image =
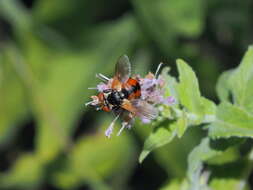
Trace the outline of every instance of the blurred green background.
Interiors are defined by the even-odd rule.
[[[172,72],[176,77],[175,58],[182,58],[192,65],[199,79],[200,87],[203,95],[217,102],[215,91],[215,84],[220,73],[237,65],[248,46],[253,43],[253,2],[249,0],[149,0],[33,0],[0,0],[0,189],[39,189],[43,190],[60,189],[83,189],[106,190],[114,189],[147,190],[159,189],[173,178],[185,178],[188,154],[194,145],[198,144],[205,131],[198,128],[188,130],[184,137],[155,151],[140,165],[138,159],[144,140],[153,128],[148,125],[141,126],[138,122],[131,131],[124,131],[121,136],[108,139],[104,136],[104,131],[114,117],[110,114],[96,111],[84,105],[95,92],[86,90],[101,81],[95,78],[95,73],[102,73],[112,77],[116,59],[123,54],[127,54],[132,62],[133,72],[143,74],[149,71],[154,71],[160,61],[172,68]]]

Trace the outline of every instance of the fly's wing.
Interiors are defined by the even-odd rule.
[[[145,101],[140,99],[136,99],[136,100],[131,101],[132,105],[137,109],[137,113],[136,115],[142,118],[146,118],[150,120],[156,119],[158,115],[158,112],[156,108],[150,104]]]
[[[117,62],[115,68],[115,75],[117,78],[121,83],[125,83],[129,78],[131,73],[131,67],[129,59],[127,55],[124,55],[120,57]]]
[[[144,101],[140,99],[135,99],[137,100],[132,100],[131,102],[125,99],[121,106],[124,109],[128,111],[141,118],[146,118],[150,120],[151,120],[155,119],[158,115],[158,113],[157,109],[150,104],[145,101]]]

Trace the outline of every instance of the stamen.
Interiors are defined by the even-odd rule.
[[[97,76],[96,77],[103,81],[108,82],[110,79],[104,75],[100,73],[95,75]]]
[[[118,137],[124,129],[127,125],[127,124],[128,123],[124,122],[123,121],[122,126],[118,132],[117,135]]]
[[[90,87],[87,89],[92,90],[97,90],[97,87]]]
[[[158,66],[156,71],[155,74],[155,78],[157,78],[158,73],[160,69],[163,64],[162,61]]]
[[[106,129],[105,134],[109,139],[111,134],[112,134],[115,123],[118,118],[119,118],[120,114],[118,114],[114,119],[107,129]]]
[[[92,101],[85,103],[85,106],[87,106],[93,103],[95,101]]]

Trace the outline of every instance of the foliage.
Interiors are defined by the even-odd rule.
[[[249,97],[252,97],[252,91],[253,67],[253,47],[250,46],[239,66],[231,72],[226,72],[222,75],[217,86],[218,91],[221,101],[217,108],[213,102],[204,98],[200,94],[197,79],[191,68],[180,59],[177,63],[179,74],[179,84],[176,84],[178,104],[182,107],[170,107],[173,112],[178,113],[183,112],[184,114],[178,114],[172,118],[177,121],[167,123],[168,127],[160,124],[153,131],[145,142],[143,151],[139,158],[142,162],[147,154],[147,151],[151,151],[172,141],[180,129],[181,119],[189,121],[184,123],[184,129],[192,125],[208,124],[208,136],[202,140],[200,144],[193,149],[188,158],[188,169],[187,173],[189,189],[208,189],[208,177],[207,172],[211,173],[212,169],[203,169],[203,164],[217,165],[229,163],[240,159],[242,163],[248,160],[246,164],[236,169],[236,181],[232,177],[225,180],[212,174],[210,182],[210,187],[216,189],[223,189],[222,183],[228,183],[232,189],[243,189],[247,187],[245,182],[248,176],[248,168],[252,167],[251,149],[242,157],[238,156],[239,152],[231,151],[233,146],[237,146],[237,150],[242,142],[233,140],[233,137],[247,138],[248,137],[252,138],[252,128],[253,124],[251,104]],[[218,141],[222,144],[217,145],[217,139],[225,139],[226,142]],[[183,136],[184,130],[180,132],[179,138]],[[232,100],[228,99],[231,92]],[[229,177],[225,175],[224,177]]]

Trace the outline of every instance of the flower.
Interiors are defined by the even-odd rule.
[[[109,89],[109,86],[106,84],[102,82],[97,85],[97,89],[99,92],[103,92],[104,90]]]
[[[110,137],[113,132],[113,128],[115,128],[111,125],[106,129],[105,134],[105,136],[109,138],[110,138]]]
[[[168,96],[170,97],[165,98],[163,103],[166,105],[171,106],[175,104],[176,103],[176,99],[172,96]]]
[[[164,94],[164,88],[165,82],[160,74],[157,79],[156,77],[155,79],[155,75],[151,73],[149,73],[149,74],[144,77],[146,78],[140,78],[141,93],[142,99],[154,105],[163,103],[165,101]]]

